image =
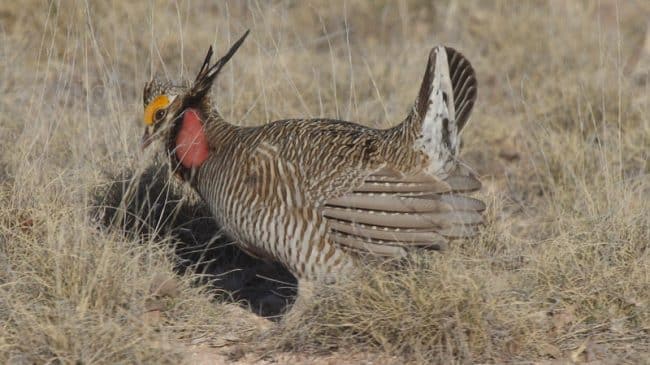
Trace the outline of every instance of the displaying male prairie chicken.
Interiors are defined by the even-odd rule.
[[[193,84],[183,88],[155,80],[145,85],[144,96],[146,131],[142,141],[145,148],[152,140],[162,140],[171,163],[179,176],[193,187],[209,206],[216,220],[245,251],[255,256],[280,261],[301,281],[335,280],[367,255],[402,256],[411,248],[440,249],[450,239],[474,236],[482,222],[483,202],[461,194],[478,190],[481,185],[472,172],[458,160],[460,132],[467,123],[477,95],[477,83],[472,66],[458,51],[441,45],[432,49],[416,101],[404,121],[392,128],[379,130],[344,121],[325,119],[304,119],[275,121],[258,127],[241,127],[229,123],[218,113],[209,96],[209,91],[216,77],[247,36],[247,31],[220,60],[211,65],[213,52],[211,47]]]

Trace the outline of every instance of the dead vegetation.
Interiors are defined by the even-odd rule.
[[[0,213],[0,363],[171,363],[195,361],[190,348],[216,346],[214,358],[242,363],[275,359],[280,362],[351,361],[438,363],[568,362],[644,363],[650,351],[650,165],[650,131],[647,21],[650,8],[646,2],[473,1],[323,2],[92,2],[72,0],[0,3]],[[139,151],[142,84],[155,72],[178,80],[195,72],[209,43],[222,50],[247,27],[253,30],[250,38],[217,83],[214,93],[223,114],[235,123],[250,124],[297,116],[330,116],[386,127],[400,121],[415,96],[429,47],[442,42],[460,49],[474,64],[479,78],[479,102],[464,136],[463,156],[484,178],[483,198],[489,203],[488,224],[478,239],[454,244],[446,252],[417,254],[407,263],[365,268],[359,277],[322,290],[315,302],[289,321],[272,325],[230,303],[246,299],[256,311],[284,306],[292,278],[279,268],[244,257],[220,238],[200,202],[147,167],[153,160]],[[280,284],[259,277],[275,277]]]

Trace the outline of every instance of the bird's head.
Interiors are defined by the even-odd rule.
[[[141,145],[143,149],[149,146],[154,140],[160,136],[164,126],[171,124],[167,115],[173,102],[187,92],[189,87],[178,86],[159,78],[155,78],[146,83],[143,92],[143,102],[144,110],[143,121],[145,125],[145,130],[142,138]]]
[[[170,83],[154,79],[145,85],[143,94],[145,131],[141,141],[143,150],[156,140],[162,140],[167,147],[171,157],[176,159],[186,168],[198,167],[207,157],[208,149],[207,141],[204,132],[204,123],[212,108],[209,101],[209,91],[214,81],[221,70],[239,48],[249,33],[247,30],[242,37],[233,44],[227,53],[213,64],[211,62],[213,51],[211,46],[193,84],[186,86],[177,86]]]

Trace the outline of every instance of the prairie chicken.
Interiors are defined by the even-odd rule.
[[[216,77],[247,36],[247,31],[221,59],[211,64],[213,52],[210,48],[195,81],[186,87],[179,87],[153,79],[144,88],[144,120],[146,128],[142,144],[146,147],[152,140],[162,140],[172,166],[180,177],[191,185],[208,205],[217,221],[246,252],[258,257],[280,261],[301,281],[334,280],[367,254],[391,257],[402,256],[412,247],[440,249],[452,238],[471,237],[477,233],[485,206],[481,201],[462,195],[479,189],[481,185],[471,170],[458,160],[459,134],[468,121],[477,95],[477,83],[472,66],[460,53],[451,48],[440,46],[432,48],[418,96],[411,111],[403,122],[392,128],[379,130],[344,121],[325,119],[280,120],[258,127],[239,127],[226,122],[211,103],[209,91]]]

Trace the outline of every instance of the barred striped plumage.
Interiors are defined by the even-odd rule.
[[[144,102],[153,120],[145,120],[148,126],[144,141],[158,138],[164,141],[171,162],[209,205],[216,219],[244,250],[255,256],[280,261],[301,280],[333,280],[366,254],[385,256],[401,256],[411,247],[442,248],[450,238],[473,237],[482,221],[483,202],[462,194],[480,189],[480,183],[469,169],[458,160],[459,134],[467,122],[477,94],[476,77],[470,64],[458,51],[440,45],[431,51],[421,87],[412,111],[403,122],[392,128],[379,130],[348,122],[326,119],[276,121],[259,127],[238,127],[225,121],[210,102],[208,92],[218,73],[243,42],[248,32],[225,55],[211,66],[211,49],[194,83],[181,89],[154,80],[145,87]],[[160,108],[150,110],[159,95],[165,95],[170,102]],[[185,141],[186,135],[195,139],[190,142]]]

